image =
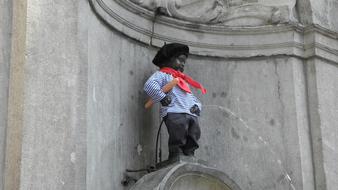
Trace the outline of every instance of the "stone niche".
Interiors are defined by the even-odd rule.
[[[224,173],[212,167],[207,166],[203,161],[195,159],[181,157],[177,162],[171,164],[164,167],[163,168],[151,173],[144,176],[130,189],[133,190],[183,190],[204,190],[208,189],[217,190],[240,190],[239,186],[233,181]]]

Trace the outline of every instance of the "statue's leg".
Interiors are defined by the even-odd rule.
[[[169,148],[169,160],[180,155],[178,154],[182,154],[182,148],[186,143],[186,138],[188,131],[188,123],[187,114],[177,113],[168,113],[168,114],[165,118],[165,124],[166,124],[169,136],[168,146]]]
[[[195,150],[199,148],[198,139],[199,141],[201,133],[199,124],[198,119],[197,117],[189,115],[189,124],[185,147],[184,145],[183,149],[183,153],[188,156],[194,156],[194,154]]]

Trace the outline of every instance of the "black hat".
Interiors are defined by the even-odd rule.
[[[187,56],[188,56],[189,52],[189,48],[187,45],[176,43],[172,43],[170,44],[165,44],[157,53],[154,58],[152,62],[157,66],[161,67],[162,66],[171,58],[174,56],[183,54]]]

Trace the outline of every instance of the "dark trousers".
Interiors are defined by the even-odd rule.
[[[188,114],[182,113],[168,113],[164,119],[169,135],[169,143],[168,141],[169,149],[169,159],[173,158],[183,152],[186,155],[190,156],[194,155],[194,151],[199,147],[198,143],[201,133],[197,117]]]

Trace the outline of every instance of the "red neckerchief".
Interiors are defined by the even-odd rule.
[[[202,94],[205,94],[207,91],[200,83],[194,80],[189,76],[179,71],[177,71],[171,68],[167,67],[164,67],[160,69],[160,71],[165,73],[170,74],[175,78],[178,78],[179,80],[178,84],[177,85],[183,90],[189,93],[191,93],[191,91],[188,84],[189,84],[192,86],[201,90]]]

